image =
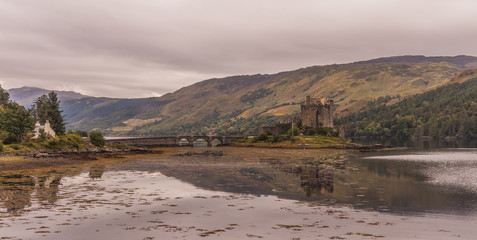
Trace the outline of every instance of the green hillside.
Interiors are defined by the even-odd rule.
[[[309,67],[292,71],[266,75],[236,76],[203,81],[158,98],[138,99],[122,99],[90,98],[62,102],[70,128],[87,130],[98,128],[110,134],[129,135],[147,135],[203,133],[242,134],[255,133],[259,126],[293,114],[299,111],[299,105],[307,95],[318,97],[325,96],[335,100],[336,114],[343,115],[358,111],[370,100],[389,95],[394,96],[408,96],[434,89],[450,82],[458,74],[467,67],[477,66],[477,58],[468,56],[442,57],[405,56],[401,57],[385,58],[347,64]]]
[[[477,69],[466,70],[466,71],[459,75],[456,82],[424,93],[415,95],[391,105],[387,105],[391,97],[380,98],[370,103],[357,113],[351,114],[340,120],[347,123],[347,132],[349,136],[367,136],[372,137],[387,136],[408,137],[412,136],[421,137],[425,136],[434,137],[452,137],[477,138]]]

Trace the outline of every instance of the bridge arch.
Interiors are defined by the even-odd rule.
[[[232,143],[234,139],[243,138],[243,136],[205,136],[178,135],[174,136],[150,137],[144,137],[132,138],[128,137],[121,139],[106,139],[106,145],[119,144],[126,144],[134,146],[186,146],[187,142],[189,146],[193,145],[193,142],[199,139],[206,141],[208,146],[212,146],[212,142],[217,139],[220,143],[220,145],[227,145]],[[216,140],[214,143],[218,143]]]
[[[187,146],[191,144],[189,140],[185,138],[182,138],[178,141],[178,145],[181,146]]]
[[[216,138],[212,140],[211,139],[210,144],[212,147],[222,145],[222,141]]]
[[[209,146],[209,142],[205,139],[201,138],[198,138],[194,140],[193,143],[193,147],[207,147]]]

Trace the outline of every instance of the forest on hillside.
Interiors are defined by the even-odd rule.
[[[337,120],[346,124],[347,135],[351,137],[358,137],[362,136],[373,137],[420,137],[427,136],[437,138],[446,137],[477,138],[477,78],[473,78],[462,83],[455,83],[446,85],[424,93],[415,95],[393,104],[387,104],[393,98],[389,96],[379,98],[370,102],[358,112],[339,119]]]

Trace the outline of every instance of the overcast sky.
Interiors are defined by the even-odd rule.
[[[59,90],[71,90],[94,96],[125,97],[141,97],[158,96],[208,78],[260,73],[274,73],[308,66],[350,62],[394,55],[477,55],[477,1],[473,0],[234,0],[4,0],[0,0],[0,84],[6,89],[24,86],[31,86]]]

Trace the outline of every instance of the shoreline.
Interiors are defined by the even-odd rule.
[[[91,151],[87,150],[77,151],[67,151],[47,152],[4,154],[0,154],[0,172],[5,171],[23,170],[57,166],[81,164],[93,161],[97,161],[101,158],[126,158],[124,157],[140,154],[161,154],[161,151],[154,151],[149,149],[139,148],[128,148],[130,149],[117,150],[119,149],[111,150],[95,150]],[[3,158],[8,160],[2,161]]]
[[[400,149],[390,146],[386,146],[381,144],[365,145],[354,143],[341,145],[319,146],[313,146],[313,144],[299,144],[296,146],[291,146],[283,144],[277,143],[235,143],[228,146],[237,147],[246,147],[244,148],[251,147],[257,148],[282,149],[320,149],[327,150],[325,149],[342,150],[356,150],[362,152],[366,152]]]
[[[335,150],[367,152],[377,151],[396,150],[397,148],[377,144],[373,145],[349,144],[342,146],[334,146],[318,147],[309,145],[297,146],[286,146],[270,143],[259,143],[247,144],[249,143],[239,144],[236,143],[212,148],[211,147],[203,148],[193,148],[192,146],[174,147],[156,147],[152,148],[140,147],[132,147],[124,149],[114,149],[110,150],[104,149],[89,149],[78,151],[55,151],[49,152],[41,151],[34,153],[29,152],[27,153],[5,154],[0,154],[0,171],[21,170],[32,169],[46,167],[80,164],[98,160],[101,158],[123,158],[134,155],[140,154],[149,155],[162,154],[162,149],[176,148],[179,149],[200,149],[206,151],[213,149],[217,149],[230,147],[247,148],[279,149],[302,150]],[[7,158],[16,158],[12,160],[1,161],[2,157]]]

